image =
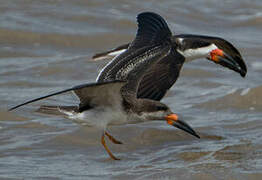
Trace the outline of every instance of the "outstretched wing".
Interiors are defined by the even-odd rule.
[[[128,82],[124,87],[129,91],[137,94],[138,87],[146,72],[151,70],[157,62],[168,55],[171,49],[171,32],[167,24],[163,18],[159,15],[154,13],[146,12],[147,13],[142,13],[138,15],[137,19],[138,23],[138,29],[136,37],[127,50],[129,51],[133,49],[137,49],[142,48],[146,46],[151,45],[151,47],[145,51],[145,55],[140,58],[143,59],[139,65],[135,66],[129,73],[127,77]],[[155,79],[150,79],[153,80]]]
[[[168,54],[171,48],[171,32],[167,25],[165,21],[160,15],[153,13],[149,12],[145,12],[138,15],[137,19],[138,23],[138,30],[136,36],[134,40],[129,46],[127,50],[118,56],[113,60],[103,69],[98,78],[98,82],[103,82],[105,81],[119,79],[128,81],[124,88],[125,91],[121,92],[129,92],[136,96],[137,91],[139,83],[142,79],[146,71],[152,67],[156,63]]]
[[[148,70],[144,76],[139,84],[139,87],[137,93],[137,97],[139,98],[143,98],[155,100],[159,101],[164,97],[166,93],[172,86],[176,81],[179,76],[180,71],[185,61],[185,58],[179,53],[175,50],[171,48],[171,52],[165,57],[159,60],[159,62],[155,64],[152,68],[148,69]],[[125,51],[128,47],[130,43],[127,44],[123,45],[122,45],[112,50],[105,52],[97,54],[93,56],[94,60],[100,60],[114,57],[120,54]]]
[[[184,57],[168,44],[171,40],[171,33],[165,20],[160,15],[153,13],[147,12],[139,14],[137,18],[138,24],[138,29],[136,37],[134,41],[130,43],[128,49],[121,54],[108,64],[100,74],[97,81],[103,81],[115,79],[127,79],[128,81],[125,87],[126,91],[137,92],[136,96],[139,98],[146,98],[154,100],[160,100],[166,93],[169,88],[174,84],[178,77],[181,68],[184,62]],[[115,49],[101,54],[115,53],[128,47],[128,43]],[[134,56],[144,60],[137,64],[136,60],[131,58],[127,62],[126,57]],[[148,46],[148,50],[144,48]]]
[[[104,52],[95,54],[92,58],[93,61],[100,60],[109,58],[113,58],[118,55],[124,52],[129,48],[130,49],[138,49],[147,46],[165,41],[167,37],[171,37],[171,32],[167,24],[163,18],[159,15],[155,13],[151,12],[143,12],[145,13],[141,13],[137,16],[138,28],[135,40],[131,43],[127,43],[119,46],[111,50]]]
[[[120,89],[123,87],[126,82],[120,81],[112,81],[110,82],[96,83],[92,83],[75,86],[75,87],[64,90],[57,92],[44,96],[34,99],[18,105],[9,109],[9,111],[13,110],[17,108],[46,98],[57,95],[72,91],[77,95],[80,101],[79,109],[79,113],[86,109],[89,109],[90,107],[94,107],[98,105],[110,106],[115,105],[122,103],[122,98],[120,93]]]
[[[79,109],[79,113],[91,107],[99,106],[97,105],[110,106],[119,106],[122,102],[122,97],[120,91],[126,82],[122,81],[111,81],[113,82],[97,83],[96,83],[92,86],[90,86],[86,87],[86,85],[82,85],[78,86],[80,88],[75,89],[74,92],[78,97],[80,101]]]

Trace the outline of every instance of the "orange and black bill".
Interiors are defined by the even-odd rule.
[[[167,116],[166,115],[166,119],[168,124],[178,128],[198,138],[200,138],[200,136],[185,122],[181,120],[179,120],[177,115],[175,114],[171,114]]]
[[[216,49],[212,51],[211,51],[209,59],[214,62],[230,69],[234,71],[239,73],[242,77],[245,77],[246,73],[247,73],[247,69],[245,64],[242,58],[238,56],[235,56],[234,58],[220,49]]]

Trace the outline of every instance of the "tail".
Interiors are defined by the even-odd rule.
[[[40,107],[37,111],[37,112],[46,114],[59,115],[65,115],[69,116],[79,112],[78,109],[79,109],[78,106],[50,106],[42,105],[44,106],[40,106]]]

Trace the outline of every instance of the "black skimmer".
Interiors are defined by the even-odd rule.
[[[118,56],[108,65],[100,76],[100,78],[104,74],[108,75],[107,81],[81,85],[31,100],[11,108],[8,110],[13,110],[24,105],[66,92],[72,91],[76,94],[80,101],[79,106],[45,106],[41,109],[51,110],[57,110],[71,118],[85,123],[90,126],[94,126],[102,130],[102,135],[101,142],[112,159],[119,160],[111,152],[105,143],[105,135],[114,143],[121,144],[121,142],[117,140],[106,131],[107,125],[117,125],[131,123],[135,123],[152,120],[164,120],[169,124],[183,130],[192,135],[199,138],[196,132],[186,123],[178,118],[178,116],[172,112],[168,106],[158,101],[137,98],[137,94],[138,86],[147,69],[151,68],[158,60],[172,55],[170,52],[173,47],[171,41],[171,33],[166,23],[162,17],[154,13],[147,12],[139,14],[137,18],[138,24],[138,29],[136,37],[127,50],[119,56]],[[114,77],[110,77],[110,72],[115,72]]]
[[[241,55],[237,49],[229,42],[221,38],[217,37],[206,36],[186,34],[181,34],[179,35],[175,35],[171,37],[172,48],[169,55],[161,59],[151,68],[147,70],[147,72],[141,80],[137,94],[139,98],[146,98],[154,100],[161,100],[167,92],[176,81],[179,76],[180,71],[184,63],[197,59],[202,58],[206,58],[211,61],[215,63],[219,64],[232,70],[238,73],[243,77],[245,77],[247,70],[245,63]],[[128,43],[106,52],[100,53],[93,56],[93,60],[99,60],[107,58],[111,58],[116,56],[126,51],[130,45],[130,43]],[[112,71],[108,74],[107,69],[103,69],[97,79],[98,82],[102,82],[108,79],[108,76],[114,76],[112,75],[118,71]]]

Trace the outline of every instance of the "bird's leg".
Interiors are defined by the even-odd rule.
[[[124,144],[120,141],[116,140],[113,136],[106,132],[105,133],[105,134],[109,139],[110,140],[114,143],[117,144]]]
[[[101,142],[105,149],[109,155],[113,160],[121,160],[117,158],[111,153],[111,152],[107,146],[105,142],[105,133],[103,133],[101,138]]]

